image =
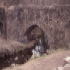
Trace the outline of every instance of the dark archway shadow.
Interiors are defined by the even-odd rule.
[[[0,38],[7,40],[7,28],[6,23],[0,21]]]
[[[5,8],[0,8],[0,37],[6,40],[7,40],[7,28],[6,19],[6,15]]]
[[[0,22],[0,38],[2,36],[3,32],[3,24],[4,23]]]
[[[28,37],[27,38],[28,42],[30,42],[34,40],[36,40],[35,46],[39,44],[39,39],[43,40],[42,41],[42,45],[44,46],[45,53],[47,48],[48,50],[49,48],[49,47],[47,35],[45,35],[44,31],[41,29],[43,28],[41,28],[37,25],[33,25],[27,29],[24,35]]]
[[[32,53],[31,54],[30,49],[26,49],[23,51],[19,51],[18,53],[14,53],[14,55],[7,55],[9,56],[5,55],[4,57],[1,58],[0,56],[0,70],[1,70],[6,67],[11,67],[11,64],[23,64],[27,62],[31,57]],[[15,60],[15,58],[18,58],[18,60]]]

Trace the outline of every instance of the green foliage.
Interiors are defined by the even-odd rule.
[[[23,45],[26,45],[24,42]]]
[[[50,55],[50,53],[47,53],[47,55]]]
[[[63,49],[63,47],[61,46],[56,46],[57,49]]]
[[[40,39],[41,37],[41,31],[38,31],[36,34],[37,38]]]
[[[40,36],[42,34],[40,33],[36,33],[37,36]]]
[[[24,50],[25,49],[21,48],[18,50],[23,52]]]

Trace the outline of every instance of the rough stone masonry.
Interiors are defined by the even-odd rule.
[[[0,28],[1,26],[0,33],[1,34],[0,37],[1,37],[8,40],[12,40],[17,41],[24,42],[24,37],[25,37],[24,35],[27,29],[33,25],[36,25],[41,28],[44,32],[45,36],[45,40],[47,40],[48,37],[49,48],[67,47],[70,48],[70,43],[69,45],[70,41],[70,0],[13,0],[15,1],[11,0],[0,0]]]

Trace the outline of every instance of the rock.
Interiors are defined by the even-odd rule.
[[[35,58],[35,55],[32,55],[31,58]]]
[[[19,60],[18,59],[18,57],[15,57],[15,61]]]
[[[66,67],[62,70],[70,70],[70,67]]]
[[[40,53],[38,51],[36,54],[37,59],[39,56],[40,58]]]
[[[55,70],[70,70],[70,64],[67,64],[63,67],[59,67]]]
[[[70,64],[66,64],[63,69],[64,70],[70,70]]]
[[[33,53],[32,58],[36,58],[37,56],[37,58],[41,56],[40,52],[39,52],[35,49],[33,49],[32,52]]]
[[[15,7],[16,6],[11,6],[7,8],[11,10],[14,9]]]
[[[37,55],[32,55],[31,59],[32,58],[36,58],[40,57],[40,55],[37,51],[36,54]]]
[[[11,67],[16,67],[16,64],[13,63],[13,65],[12,63],[10,67],[13,68]]]
[[[55,70],[63,70],[64,67],[59,67]]]
[[[57,70],[70,70],[70,57],[66,57],[65,59],[64,57],[64,63],[65,63],[64,67],[58,67]]]
[[[67,64],[63,67],[70,67],[70,64]]]
[[[70,57],[66,57],[65,59],[64,57],[64,63],[66,64],[70,64]]]

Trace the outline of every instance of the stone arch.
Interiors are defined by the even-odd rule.
[[[25,34],[27,37],[28,41],[36,40],[35,35],[35,34],[38,28],[39,29],[41,30],[38,31],[42,30],[38,27],[38,25],[33,25],[29,27],[28,27],[25,33]],[[32,36],[33,36],[33,37],[32,38]]]
[[[48,40],[48,38],[45,42],[45,37],[48,37],[46,36],[45,36],[44,32],[42,28],[35,24],[36,25],[30,25],[32,26],[28,27],[24,35],[28,37],[27,38],[28,42],[35,40],[36,40],[37,43],[34,45],[38,45],[39,43],[39,39],[43,40],[42,41],[42,45],[44,46],[45,52],[47,48],[48,49],[49,49]]]

